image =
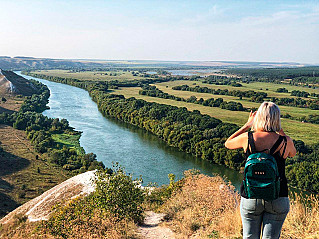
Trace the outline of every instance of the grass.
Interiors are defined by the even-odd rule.
[[[315,93],[319,94],[319,88],[316,89],[308,88],[300,86],[293,86],[280,84],[276,84],[264,82],[254,82],[249,84],[245,83],[240,83],[244,86],[240,87],[236,87],[227,85],[218,85],[202,83],[202,81],[187,81],[183,80],[185,81],[174,81],[159,83],[155,85],[159,87],[164,87],[168,86],[168,90],[175,86],[182,85],[188,85],[191,87],[199,86],[214,89],[220,89],[237,90],[244,91],[253,90],[257,92],[266,92],[270,98],[271,97],[284,98],[284,97],[293,98],[299,98],[295,96],[291,96],[290,93],[281,93],[275,91],[279,88],[285,88],[290,92],[293,90],[297,90],[304,91],[311,93]],[[193,92],[191,93],[195,93],[197,92]],[[237,98],[238,100],[238,97],[234,97]],[[215,97],[217,96],[216,94]]]
[[[91,205],[87,205],[86,198],[78,197],[66,203],[66,205],[60,205],[56,206],[56,210],[51,216],[50,221],[28,222],[25,217],[18,215],[15,220],[5,224],[0,229],[0,238],[8,238],[23,239],[27,238],[40,239],[55,239],[60,238],[77,239],[82,238],[109,239],[121,239],[125,238],[136,239],[140,239],[136,235],[137,228],[136,224],[127,220],[121,220],[111,215],[106,215],[102,210],[95,210],[93,215],[88,215],[88,208]]]
[[[142,99],[150,102],[154,102],[162,104],[166,104],[175,106],[180,107],[186,107],[189,111],[198,110],[203,114],[206,114],[219,119],[225,122],[232,123],[236,124],[240,126],[247,122],[249,112],[233,111],[225,110],[220,108],[214,107],[210,107],[197,104],[190,103],[172,100],[141,95],[138,93],[141,88],[139,87],[125,87],[114,91],[111,93],[117,94],[121,94],[127,97],[134,97],[138,99]],[[308,144],[312,144],[318,142],[318,136],[313,132],[319,132],[319,125],[317,124],[303,123],[296,121],[288,119],[282,119],[282,126],[286,133],[294,139],[304,140],[303,141]],[[294,110],[298,111],[300,108],[292,107],[288,107],[293,109],[287,112],[293,115],[291,111]]]
[[[21,105],[25,99],[26,98],[22,98],[6,95],[0,95],[0,100],[4,96],[7,101],[5,102],[0,101],[0,110],[0,114],[4,112],[9,113],[18,112],[21,106]]]
[[[157,87],[161,90],[166,93],[184,98],[188,98],[191,96],[196,96],[199,100],[199,98],[203,98],[205,100],[211,98],[222,98],[226,101],[233,101],[241,103],[244,107],[249,108],[253,107],[258,108],[260,105],[260,103],[254,102],[248,101],[250,100],[243,98],[241,101],[238,97],[223,95],[216,95],[205,93],[201,93],[186,91],[182,91],[174,90],[168,86],[168,89],[164,83],[159,83],[161,84],[156,84],[156,88]],[[291,116],[296,117],[308,116],[308,115],[317,113],[317,111],[306,108],[293,107],[289,106],[284,106],[280,105],[281,113],[283,114],[287,114],[288,112]]]
[[[93,80],[106,81],[117,80],[121,81],[126,80],[137,80],[146,79],[140,74],[137,76],[133,76],[131,71],[116,70],[108,71],[89,71],[77,72],[73,72],[66,70],[42,70],[40,71],[35,71],[31,73],[35,73],[40,74],[51,76],[54,76],[66,78],[74,78],[82,80]],[[109,75],[112,74],[112,76]]]
[[[52,134],[53,141],[54,140],[57,144],[59,148],[62,148],[63,146],[67,146],[65,147],[76,149],[77,153],[79,154],[83,154],[85,153],[84,149],[80,146],[80,144],[79,140],[81,136],[82,135],[78,134],[73,135],[64,133],[62,134]]]
[[[184,180],[182,188],[178,191],[167,201],[161,206],[160,211],[167,214],[168,221],[165,224],[178,234],[175,238],[242,238],[242,227],[240,215],[240,197],[238,193],[234,192],[234,188],[231,184],[226,184],[221,177],[211,177],[201,174],[196,175],[188,174]],[[319,199],[313,196],[306,196],[310,204],[305,204],[302,198],[295,196],[291,201],[291,208],[283,226],[281,238],[285,239],[292,238],[319,238]]]
[[[249,88],[254,90],[258,90],[262,89],[264,92],[267,87],[269,91],[276,91],[276,89],[281,88],[285,88],[290,92],[293,90],[297,90],[304,91],[311,93],[319,93],[319,88],[314,89],[312,88],[300,86],[295,86],[287,84],[276,84],[264,82],[255,82],[247,84],[242,82],[243,88]],[[278,93],[281,94],[285,94],[283,93]],[[290,95],[290,93],[288,94]]]

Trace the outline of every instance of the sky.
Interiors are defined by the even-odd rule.
[[[208,61],[254,61],[293,62],[319,64],[319,1],[267,0],[224,0],[220,1],[206,0],[92,0],[88,1],[80,0],[0,0],[0,56],[27,56],[53,58],[82,59],[137,60]]]

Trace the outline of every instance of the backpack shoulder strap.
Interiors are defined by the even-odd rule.
[[[286,137],[280,135],[278,139],[272,147],[269,152],[272,156],[273,154],[277,149],[282,142],[283,140],[287,141],[286,138]]]
[[[250,146],[250,150],[252,154],[255,153],[256,153],[256,148],[255,146],[252,132],[248,132],[248,150]]]
[[[284,149],[282,154],[282,158],[284,158],[285,152],[287,145],[287,139],[284,135],[283,137],[284,141],[285,146],[284,144]]]

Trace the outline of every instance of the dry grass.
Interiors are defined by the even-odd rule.
[[[82,80],[93,80],[106,81],[117,80],[121,81],[126,80],[137,80],[146,79],[140,75],[136,76],[133,76],[131,71],[114,70],[112,71],[91,71],[73,72],[66,70],[43,70],[41,71],[35,71],[31,73],[41,74],[49,76],[54,76],[66,78],[74,78]]]
[[[19,111],[20,107],[24,100],[24,98],[19,98],[7,95],[0,95],[0,101],[3,96],[4,96],[7,101],[5,103],[1,101],[0,102],[0,114],[4,112],[9,113],[11,113]]]
[[[133,223],[125,221],[117,221],[116,218],[108,217],[103,217],[98,213],[91,219],[84,222],[80,220],[74,222],[63,226],[67,227],[72,228],[69,235],[64,236],[54,235],[50,234],[49,230],[42,228],[43,222],[24,222],[19,218],[14,222],[10,224],[5,224],[2,229],[0,236],[1,239],[23,239],[27,238],[40,239],[58,239],[62,238],[75,239],[118,239],[129,238],[133,239],[136,238],[136,225]]]
[[[304,199],[295,194],[294,199],[291,199],[291,208],[286,220],[285,221],[282,233],[282,239],[301,238],[319,238],[319,198],[312,195]],[[305,203],[301,202],[305,201]]]
[[[201,175],[190,175],[186,177],[184,186],[164,204],[161,210],[169,215],[166,217],[170,220],[165,224],[177,233],[177,238],[242,238],[241,232],[242,230],[239,206],[240,202],[240,197],[238,193],[234,192],[233,186],[225,183],[221,177],[211,177],[200,174]],[[302,199],[298,196],[291,200],[291,210],[284,224],[281,238],[285,239],[300,238],[319,238],[319,200],[313,196],[308,198],[308,204],[304,204]]]

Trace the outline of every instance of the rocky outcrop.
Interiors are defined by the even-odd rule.
[[[12,94],[14,93],[16,88],[15,87],[12,83],[12,82],[7,79],[5,75],[2,74],[2,70],[0,68],[0,91],[2,94],[6,94],[7,93]]]
[[[49,216],[52,212],[52,207],[58,203],[66,202],[75,197],[82,195],[87,195],[94,191],[95,187],[94,182],[95,175],[95,171],[90,171],[78,175],[71,178],[45,192],[41,195],[33,199],[19,207],[10,213],[0,220],[0,224],[5,224],[14,220],[18,216],[27,216],[28,220],[31,221],[48,220]]]

